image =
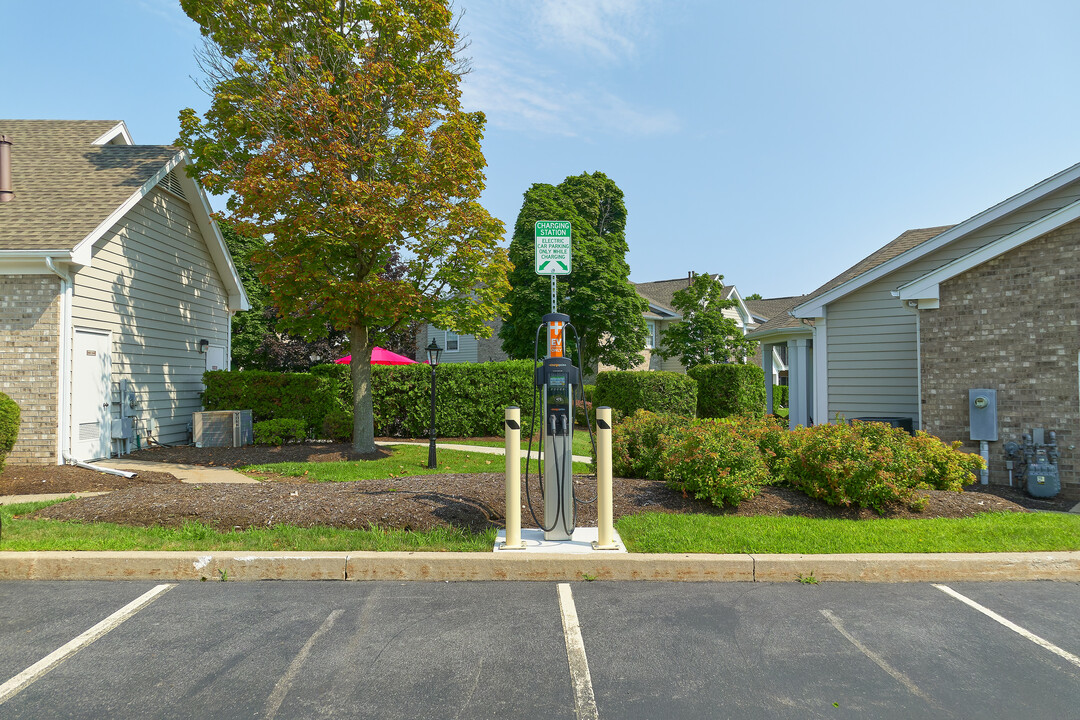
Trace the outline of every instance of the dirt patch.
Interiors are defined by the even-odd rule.
[[[135,486],[156,485],[172,485],[179,484],[180,480],[170,474],[163,472],[141,472],[133,479],[72,466],[41,465],[29,466],[12,465],[8,464],[0,475],[0,495],[12,495],[45,494],[116,490]]]

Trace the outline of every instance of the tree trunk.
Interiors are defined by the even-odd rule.
[[[375,452],[373,406],[371,390],[371,358],[373,347],[366,326],[354,325],[350,333],[351,360],[350,367],[353,389],[353,407],[354,413],[352,449],[357,453],[370,454]]]

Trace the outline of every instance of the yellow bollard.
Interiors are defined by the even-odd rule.
[[[594,549],[601,550],[618,549],[614,542],[612,484],[612,428],[610,407],[599,407],[596,413],[597,435],[597,455],[596,462],[598,539],[593,545]]]
[[[500,549],[524,549],[525,545],[521,538],[520,465],[520,409],[516,406],[505,408],[505,466],[506,500],[505,521],[506,533],[505,542],[500,545]]]

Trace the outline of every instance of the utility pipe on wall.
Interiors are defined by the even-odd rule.
[[[989,467],[989,456],[988,441],[980,441],[980,453],[986,466],[981,470],[981,485],[988,485]],[[1010,486],[1011,484],[1011,476],[1010,478]]]

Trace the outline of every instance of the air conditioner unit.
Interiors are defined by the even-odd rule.
[[[195,447],[240,447],[253,443],[251,410],[229,411],[207,411],[193,413],[192,431]]]

